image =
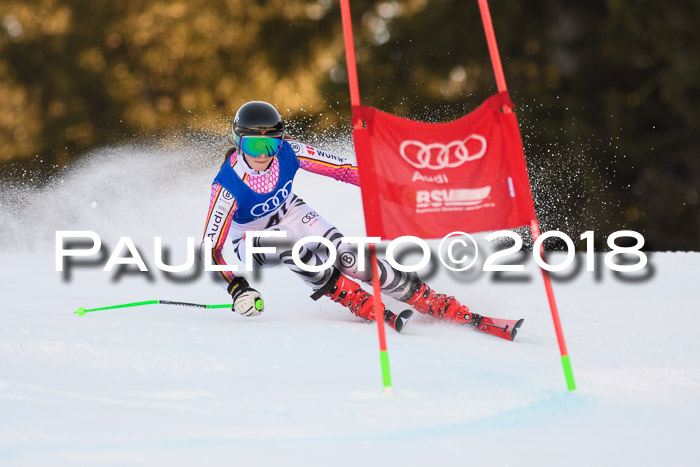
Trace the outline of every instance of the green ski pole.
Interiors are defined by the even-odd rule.
[[[158,304],[175,305],[209,309],[218,308],[230,308],[232,304],[207,305],[165,300],[148,300],[150,301],[145,301],[122,304],[103,307],[88,309],[81,307],[77,309],[74,313],[80,316],[82,316],[89,312],[122,308],[140,306]]]

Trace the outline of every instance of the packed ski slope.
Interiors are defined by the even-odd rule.
[[[454,294],[475,312],[495,317],[526,319],[514,343],[418,315],[401,334],[387,333],[395,396],[387,398],[381,387],[376,325],[361,322],[327,299],[311,302],[308,290],[281,267],[249,276],[266,299],[266,310],[260,318],[244,319],[227,310],[204,310],[158,305],[74,315],[74,310],[161,298],[199,303],[225,303],[230,299],[203,275],[177,282],[154,267],[153,237],[160,236],[172,252],[170,263],[184,262],[188,235],[200,240],[209,200],[209,185],[220,161],[202,148],[162,148],[153,146],[98,151],[87,161],[40,190],[6,186],[0,195],[0,465],[511,465],[515,466],[606,465],[696,465],[700,422],[700,341],[696,338],[700,321],[700,253],[652,253],[644,273],[619,277],[599,265],[598,274],[572,269],[560,274],[554,285],[578,389],[567,393],[541,277],[530,258],[523,274],[453,274],[436,264],[426,278],[436,289]],[[55,270],[55,231],[91,230],[100,235],[107,256],[122,235],[131,237],[151,269],[150,275],[104,273],[99,265],[72,268],[69,277]],[[364,235],[359,189],[302,172],[295,183],[296,192],[348,235]],[[347,145],[328,148],[347,153]]]

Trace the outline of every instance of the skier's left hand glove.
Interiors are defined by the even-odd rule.
[[[227,289],[233,299],[232,310],[240,315],[248,317],[253,316],[258,316],[264,309],[264,303],[260,294],[257,290],[251,288],[245,278],[241,277],[236,277],[229,285]]]

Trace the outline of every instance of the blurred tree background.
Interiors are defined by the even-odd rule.
[[[330,129],[349,134],[350,107],[338,0],[22,0],[4,0],[0,6],[0,168],[6,179],[28,173],[42,176],[68,165],[90,149],[142,137],[189,131],[223,134],[237,107],[250,99],[268,100],[278,106],[297,136],[312,137]],[[536,202],[545,229],[560,228],[575,238],[588,228],[604,234],[626,227],[643,233],[651,250],[700,250],[700,21],[700,0],[666,2],[609,0],[531,1],[491,0],[490,6],[508,84],[521,125]],[[363,104],[419,120],[443,121],[458,118],[496,91],[476,0],[355,0],[351,2]]]

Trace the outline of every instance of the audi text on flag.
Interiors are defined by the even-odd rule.
[[[445,123],[425,123],[405,119],[367,107],[354,107],[354,117],[365,121],[365,126],[354,131],[368,235],[391,239],[405,235],[412,235],[424,238],[439,238],[453,231],[474,232],[505,229],[528,225],[535,216],[522,145],[515,114],[500,112],[504,106],[513,107],[506,93],[491,97],[476,110],[456,121]]]

